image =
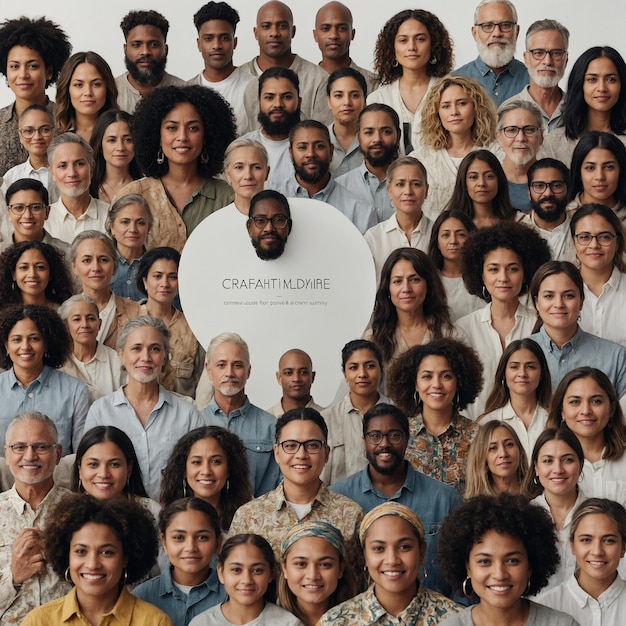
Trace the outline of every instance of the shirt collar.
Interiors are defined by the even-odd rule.
[[[244,403],[240,408],[232,410],[228,415],[220,408],[215,400],[215,396],[214,395],[207,407],[211,412],[215,416],[225,416],[229,418],[240,416],[246,418],[250,409],[251,405],[247,396],[246,395]]]
[[[288,506],[284,491],[284,484],[282,481],[275,489],[269,492],[266,497],[271,501],[273,501],[273,508],[277,511],[286,506]],[[332,504],[330,501],[330,493],[327,487],[320,481],[320,486],[313,500],[313,506],[315,506],[315,502],[319,502],[319,506],[330,508]]]
[[[102,616],[110,615],[114,616],[119,623],[125,626],[131,626],[131,622],[136,601],[135,597],[130,594],[126,587],[122,587],[122,590],[118,599],[110,613]],[[65,597],[61,617],[63,622],[69,622],[74,615],[81,615],[76,595],[76,588],[74,587]],[[106,619],[102,621],[109,623]]]
[[[34,384],[40,385],[44,385],[47,383],[50,373],[50,369],[48,366],[44,365],[42,370],[38,377],[30,383],[26,389],[30,389]],[[17,379],[15,375],[14,369],[12,366],[7,373],[9,384],[12,389],[18,384],[21,388],[21,383]]]
[[[480,72],[483,77],[491,72],[495,74],[492,68],[487,65],[479,55],[476,59],[475,64],[477,68]],[[498,75],[499,76],[504,73],[507,73],[511,74],[510,67],[510,62],[502,69]]]

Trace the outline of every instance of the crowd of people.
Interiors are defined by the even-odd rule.
[[[5,443],[0,465],[0,619],[3,624],[168,626],[408,624],[482,626],[617,626],[626,607],[626,324],[622,315],[626,297],[626,63],[617,49],[595,44],[573,62],[565,91],[559,85],[568,62],[569,30],[556,19],[540,19],[527,26],[522,62],[514,58],[520,26],[511,0],[481,0],[471,30],[479,56],[458,67],[447,26],[429,10],[403,10],[389,18],[378,34],[370,72],[349,57],[354,33],[351,9],[334,0],[319,8],[313,33],[323,59],[315,64],[292,52],[293,14],[284,2],[271,0],[259,7],[254,31],[259,55],[238,68],[232,63],[239,13],[226,2],[209,1],[193,17],[205,69],[188,81],[166,72],[168,20],[155,10],[131,10],[121,21],[127,72],[115,78],[106,59],[94,51],[74,52],[63,27],[44,17],[8,19],[0,24],[0,69],[16,99],[0,111],[0,436]],[[178,295],[179,265],[188,237],[205,218],[218,211],[246,230],[261,264],[281,257],[293,225],[289,198],[311,198],[331,205],[352,223],[371,251],[377,289],[369,326],[342,347],[337,399],[326,408],[314,400],[315,365],[300,345],[286,346],[275,371],[281,395],[272,407],[256,406],[246,392],[252,359],[246,340],[227,327],[202,346],[191,331]],[[56,103],[45,94],[56,83]]]

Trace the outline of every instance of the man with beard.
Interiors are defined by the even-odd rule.
[[[392,203],[386,188],[388,167],[399,155],[399,143],[401,138],[399,116],[393,108],[385,104],[379,103],[374,103],[365,107],[360,113],[357,124],[357,136],[360,150],[364,157],[364,162],[358,167],[337,178],[337,182],[345,187],[355,195],[370,203],[374,206],[378,223],[387,220],[395,213],[395,208]]]
[[[555,20],[545,19],[534,22],[529,28],[526,34],[526,49],[524,53],[524,62],[529,72],[530,84],[513,98],[534,102],[542,113],[548,133],[561,125],[564,92],[558,85],[564,74],[568,59],[569,32],[567,28]]]
[[[94,165],[94,158],[92,148],[83,138],[74,133],[66,132],[54,138],[48,149],[48,157],[50,173],[60,192],[60,199],[51,205],[45,228],[51,236],[70,244],[78,233],[92,229],[104,232],[109,205],[105,202],[91,196],[89,191]]]
[[[247,222],[247,230],[257,255],[262,260],[273,260],[278,258],[283,254],[292,225],[290,209],[287,199],[279,192],[272,190],[264,190],[253,196],[250,202],[249,215]]]
[[[507,99],[520,92],[529,82],[529,76],[524,64],[514,58],[519,28],[516,9],[509,0],[481,0],[474,13],[474,24],[472,28],[472,35],[477,45],[479,56],[473,61],[455,70],[454,74],[470,77],[478,81],[492,98],[497,108]]]
[[[214,388],[214,397],[203,411],[202,415],[207,425],[221,426],[238,435],[244,443],[249,466],[250,481],[256,498],[275,488],[279,484],[280,474],[273,452],[276,418],[272,415],[250,403],[245,393],[245,385],[250,375],[251,370],[248,345],[237,333],[227,332],[214,337],[207,347],[205,369]]]
[[[133,114],[140,99],[157,87],[172,86],[184,86],[185,82],[181,79],[165,72],[168,50],[166,40],[169,27],[169,22],[158,12],[150,10],[148,11],[131,11],[122,19],[120,26],[125,37],[124,50],[126,67],[128,71],[115,79],[118,90],[118,106],[129,113]]]
[[[266,148],[269,158],[270,173],[266,188],[278,188],[293,176],[294,171],[289,152],[289,134],[291,130],[300,120],[300,108],[301,104],[299,78],[291,69],[279,67],[271,67],[260,76],[258,82],[258,119],[262,128],[247,133],[244,137],[260,142]]]
[[[496,138],[499,146],[505,154],[502,164],[508,183],[509,193],[513,207],[521,211],[530,211],[527,171],[536,160],[537,153],[543,142],[543,117],[537,106],[532,102],[524,100],[512,100],[507,104],[502,105],[498,110]]]
[[[379,403],[367,411],[363,418],[363,441],[368,464],[364,469],[343,480],[332,485],[330,489],[350,498],[362,507],[365,513],[384,502],[393,501],[406,505],[417,514],[424,526],[427,549],[424,565],[424,576],[422,583],[428,588],[450,596],[451,589],[442,576],[436,561],[438,529],[444,518],[462,503],[461,498],[455,489],[416,470],[404,459],[409,437],[409,426],[407,417],[401,410],[390,404]]]
[[[520,221],[524,224],[534,229],[545,239],[549,246],[553,260],[576,262],[575,248],[570,231],[570,217],[566,212],[568,189],[570,178],[570,172],[567,166],[557,159],[545,158],[535,162],[528,170],[528,188],[531,210]]]
[[[377,223],[376,216],[371,204],[358,198],[347,189],[336,182],[330,172],[330,164],[332,160],[333,148],[327,126],[316,120],[305,120],[295,125],[289,135],[289,151],[293,164],[295,175],[281,186],[280,190],[288,197],[312,198],[330,204],[343,213],[359,230],[363,234],[371,227]]]

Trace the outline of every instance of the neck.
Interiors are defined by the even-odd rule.
[[[405,482],[407,473],[407,463],[403,461],[401,464],[393,474],[385,474],[378,472],[370,463],[368,467],[368,473],[373,485],[385,495],[389,497],[396,493]]]
[[[221,612],[228,622],[236,626],[242,626],[256,619],[262,612],[265,606],[265,602],[263,598],[250,605],[246,605],[235,602],[230,598],[221,604]]]
[[[366,167],[369,172],[377,177],[379,181],[383,181],[387,175],[387,171],[389,164],[378,166],[373,166],[366,158],[364,161]]]
[[[143,244],[139,246],[131,247],[122,244],[118,241],[116,241],[116,248],[119,254],[129,263],[133,261],[142,257],[145,251]]]
[[[161,319],[168,325],[171,321],[172,317],[175,313],[175,310],[171,303],[172,302],[164,303],[158,302],[148,297],[148,300],[146,304],[146,309],[149,315]]]
[[[203,73],[204,78],[209,82],[215,83],[224,80],[230,76],[236,69],[232,62],[227,66],[220,69],[216,69],[205,66]]]
[[[15,112],[18,117],[23,113],[25,109],[34,104],[40,105],[45,107],[49,103],[45,92],[40,94],[34,95],[32,99],[25,99],[16,97],[15,104]]]
[[[375,391],[367,396],[363,395],[357,395],[351,391],[350,391],[349,395],[352,405],[363,415],[379,401],[380,395],[378,391]]]
[[[602,268],[595,269],[584,266],[581,265],[580,269],[581,275],[585,284],[596,296],[600,295],[604,286],[610,278],[613,270],[613,265]]]
[[[240,213],[246,217],[250,216],[249,215],[250,203],[250,198],[245,198],[240,195],[235,195],[234,202],[235,206]]]
[[[316,183],[309,183],[302,181],[296,174],[296,179],[299,185],[305,189],[311,198],[313,196],[321,190],[323,190],[329,183],[331,176],[329,172],[323,179]]]
[[[49,163],[47,158],[47,154],[39,155],[29,154],[29,161],[33,169],[38,169],[44,167],[48,167]]]
[[[98,307],[99,311],[105,309],[109,302],[111,297],[111,293],[108,284],[101,289],[97,291],[87,286],[83,286],[83,294],[88,296],[95,300]]]
[[[577,323],[573,328],[555,329],[551,328],[549,331],[545,328],[546,333],[552,342],[560,349],[564,344],[572,339],[575,335],[578,329]]]
[[[54,484],[53,477],[51,476],[41,482],[34,484],[28,484],[17,481],[15,484],[16,490],[21,499],[28,503],[30,507],[34,510],[36,509],[52,488]]]
[[[491,305],[491,317],[496,319],[509,318],[514,318],[520,301],[516,298],[515,299],[505,300],[492,300]]]
[[[447,429],[451,423],[454,413],[453,407],[451,406],[444,407],[438,410],[434,410],[426,406],[423,407],[422,412],[423,421],[426,427],[433,435],[437,436]]]
[[[173,567],[171,571],[172,580],[181,585],[194,587],[203,583],[209,576],[211,569],[210,565],[209,565],[197,572],[189,573]]]
[[[98,114],[92,115],[86,115],[76,112],[75,115],[75,133],[79,135],[89,142],[92,134],[93,128],[98,117]]]
[[[357,133],[357,124],[356,120],[346,124],[339,122],[336,119],[333,123],[333,131],[337,139],[340,143],[344,143],[349,144],[356,137]]]
[[[73,341],[73,354],[79,361],[84,362],[82,363],[91,361],[94,357],[97,349],[97,341],[92,344],[83,344]]]
[[[176,164],[170,163],[169,166],[168,171],[161,179],[165,185],[182,186],[191,185],[195,185],[203,178],[198,174],[197,167],[197,163],[195,162],[188,164]]]
[[[524,423],[527,429],[532,420],[538,404],[536,395],[534,390],[528,394],[522,395],[515,392],[510,392],[510,401],[515,413]]]
[[[16,231],[12,235],[13,243],[18,243],[24,241],[43,241],[44,235],[44,231],[42,230],[37,233],[33,233],[28,236],[24,236]]]
[[[570,493],[564,494],[556,494],[544,490],[544,497],[550,508],[553,518],[560,517],[564,520],[568,513],[574,506],[578,495],[575,487]]]
[[[566,216],[565,211],[558,217],[556,221],[549,222],[543,219],[534,211],[532,211],[531,216],[532,221],[540,228],[544,230],[551,231],[558,226],[562,224],[566,220]]]
[[[228,414],[232,411],[241,408],[244,404],[246,399],[245,390],[243,390],[239,393],[233,396],[226,396],[216,389],[214,397],[218,406],[224,413]]]
[[[421,208],[413,213],[403,213],[396,210],[395,214],[398,224],[407,237],[410,244],[411,235],[418,226],[422,217],[422,213]]]
[[[120,591],[117,586],[103,596],[84,595],[78,588],[76,592],[77,602],[83,614],[92,625],[96,626],[102,622],[103,615],[110,613],[114,607],[120,595]]]
[[[330,59],[326,57],[322,57],[322,59],[318,65],[323,69],[329,74],[339,69],[351,66],[351,59],[349,54],[345,54],[345,55],[339,58],[334,59]]]
[[[583,450],[585,459],[592,463],[601,460],[603,451],[605,446],[604,434],[601,432],[592,437],[584,437],[578,436],[581,446]]]
[[[420,87],[426,85],[430,82],[430,77],[426,73],[424,69],[408,69],[404,66],[403,69],[402,74],[399,79],[401,87],[414,87],[418,86]]]
[[[461,268],[460,260],[453,261],[443,258],[443,267],[441,271],[441,274],[446,277],[450,277],[454,278],[462,275]]]
[[[423,308],[421,307],[413,313],[408,313],[404,311],[397,311],[397,326],[401,333],[404,331],[409,331],[418,327],[427,325],[426,319],[423,312]]]
[[[562,99],[563,92],[558,85],[550,88],[542,88],[531,81],[528,91],[530,95],[543,111],[552,116],[552,114]]]
[[[21,291],[21,298],[22,304],[27,305],[37,305],[46,306],[48,305],[48,301],[46,297],[45,291],[40,292],[42,293],[36,294],[27,294]]]
[[[257,64],[263,72],[271,67],[279,66],[280,67],[289,68],[293,62],[296,56],[290,50],[280,57],[268,57],[261,52],[257,58]]]
[[[497,493],[519,493],[521,485],[515,476],[507,477],[500,477],[492,475],[493,484]]]
[[[611,116],[610,111],[596,111],[588,108],[587,123],[586,131],[594,131],[611,132],[610,121]]]
[[[474,143],[470,131],[461,135],[449,133],[448,139],[447,150],[451,157],[465,157],[474,147]]]
[[[44,364],[42,362],[29,369],[25,369],[18,366],[13,365],[14,374],[16,378],[22,386],[27,387],[35,380],[36,380],[43,370]]]
[[[322,483],[318,478],[305,485],[297,485],[287,480],[283,480],[283,487],[285,498],[288,501],[294,504],[307,504],[313,502],[313,501],[318,493]]]
[[[473,202],[474,221],[478,220],[482,220],[491,219],[494,217],[493,208],[493,202],[483,203]]]
[[[473,607],[471,612],[473,623],[483,626],[500,626],[504,624],[512,626],[525,625],[529,612],[529,605],[527,600],[521,598],[511,606],[501,607],[494,606],[485,602],[481,602]]]
[[[579,569],[575,574],[579,585],[584,591],[597,600],[601,594],[607,590],[616,579],[618,575],[618,571],[613,571],[607,576],[600,579],[592,578],[586,575]]]
[[[60,197],[64,206],[68,211],[71,214],[77,219],[85,213],[91,201],[91,197],[88,190],[83,194],[76,198],[63,195]]]
[[[374,591],[376,597],[381,605],[387,612],[396,617],[407,608],[410,603],[417,593],[418,589],[418,583],[416,580],[415,583],[406,589],[396,592],[391,592],[386,590],[381,587],[375,586]]]
[[[139,84],[128,72],[127,77],[130,84],[143,96],[147,95],[157,87],[160,83],[163,78],[164,74],[160,77],[158,82],[154,84]]]
[[[314,626],[319,623],[322,616],[330,607],[328,598],[320,603],[313,603],[305,601],[298,597],[298,606],[299,610],[302,615],[305,626]]]
[[[140,382],[128,375],[128,382],[123,388],[124,394],[133,407],[138,403],[152,402],[156,403],[159,393],[159,385],[157,380],[146,383]]]
[[[312,395],[308,395],[302,398],[293,399],[286,396],[281,397],[281,405],[284,413],[289,410],[297,408],[302,408],[306,407],[308,403],[312,400]]]

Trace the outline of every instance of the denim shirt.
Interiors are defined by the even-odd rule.
[[[136,278],[141,258],[135,259],[129,264],[127,260],[118,253],[118,267],[116,272],[112,278],[110,284],[110,288],[116,295],[130,299],[138,302],[146,297],[136,288]]]

